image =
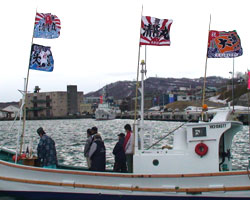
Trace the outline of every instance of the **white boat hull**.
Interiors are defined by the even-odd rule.
[[[95,113],[95,116],[96,120],[111,120],[116,118],[116,113],[114,111],[108,110],[99,110],[101,109],[97,110]]]
[[[28,194],[34,194],[38,199],[42,196],[53,197],[60,197],[90,199],[97,197],[100,199],[116,199],[119,197],[122,199],[162,199],[166,198],[181,199],[188,196],[188,199],[214,199],[218,198],[229,199],[249,199],[250,195],[250,181],[247,171],[229,172],[177,175],[178,174],[167,175],[159,174],[155,175],[131,174],[126,174],[107,172],[100,172],[80,171],[70,170],[48,169],[13,164],[5,161],[0,161],[0,190],[2,194],[24,196]]]

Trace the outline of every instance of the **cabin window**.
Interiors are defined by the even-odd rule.
[[[202,137],[207,136],[206,129],[206,127],[200,127],[198,128],[194,128],[192,129],[193,137]]]

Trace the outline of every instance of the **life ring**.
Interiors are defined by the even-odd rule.
[[[207,145],[203,143],[200,143],[196,145],[195,150],[196,154],[197,154],[202,157],[203,156],[207,154],[208,150],[208,146]]]

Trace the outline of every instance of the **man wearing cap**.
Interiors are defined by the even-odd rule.
[[[56,168],[57,162],[57,156],[55,144],[54,140],[51,137],[47,136],[45,132],[42,127],[41,127],[37,129],[37,132],[40,137],[40,140],[37,149],[37,154],[43,168]]]
[[[125,153],[123,145],[124,145],[125,135],[124,133],[120,133],[119,135],[118,133],[118,141],[115,146],[113,150],[113,154],[115,155],[115,161],[113,171],[118,172],[127,172],[126,156]]]

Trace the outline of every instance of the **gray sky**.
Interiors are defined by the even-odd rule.
[[[210,12],[212,17],[211,24],[211,30],[226,31],[236,30],[241,39],[243,50],[243,56],[235,58],[235,72],[247,72],[250,58],[249,53],[250,44],[249,7],[246,0],[202,0],[149,0],[94,0],[90,1],[76,0],[11,0],[7,1],[1,0],[0,7],[1,36],[0,41],[1,68],[0,89],[0,102],[18,101],[22,96],[17,89],[23,89],[24,79],[27,75],[31,42],[33,32],[35,12],[46,13],[51,13],[58,16],[61,21],[61,36],[56,39],[34,39],[34,43],[51,47],[54,60],[54,72],[46,72],[30,70],[28,90],[32,92],[36,85],[41,88],[41,92],[52,91],[66,91],[67,85],[77,85],[79,91],[86,93],[96,90],[110,83],[120,80],[135,80],[137,68],[141,10],[143,4],[143,15],[155,17],[162,19],[172,19],[173,23],[170,31],[171,47],[165,47],[147,46],[147,77],[153,77],[198,78],[204,76],[208,36],[209,18]],[[220,59],[208,59],[207,76],[215,75],[229,78],[233,67],[233,60],[228,58]],[[141,50],[143,59],[144,51],[143,47]]]

